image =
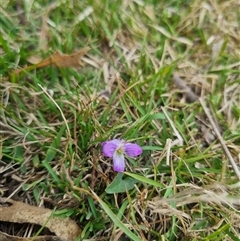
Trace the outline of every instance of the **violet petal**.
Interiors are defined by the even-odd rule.
[[[139,145],[131,143],[128,143],[124,144],[125,151],[128,156],[133,157],[140,155],[142,153],[142,149]]]
[[[103,146],[102,151],[103,151],[103,155],[106,157],[113,157],[115,151],[117,147],[117,145],[114,145],[116,144],[110,142],[106,142]]]
[[[125,168],[125,162],[123,153],[122,155],[119,155],[115,153],[113,156],[113,170],[117,172],[123,172]]]

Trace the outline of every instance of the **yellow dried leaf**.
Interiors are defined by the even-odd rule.
[[[37,68],[46,67],[44,66],[54,65],[57,67],[77,67],[82,66],[82,64],[79,58],[86,54],[89,49],[88,47],[83,49],[73,54],[67,55],[69,54],[63,54],[58,51],[46,59],[45,59],[36,65]]]
[[[11,77],[19,74],[25,70],[31,70],[35,68],[39,68],[46,67],[52,65],[58,67],[78,67],[83,66],[82,61],[81,63],[80,58],[86,54],[89,50],[91,48],[87,47],[86,47],[72,54],[65,54],[61,53],[58,51],[53,54],[49,57],[43,60],[39,60],[41,59],[37,56],[33,56],[29,58],[29,62],[33,63],[33,65],[27,66],[22,69],[18,69],[12,72]]]
[[[59,237],[70,241],[74,241],[81,232],[80,228],[78,226],[74,221],[69,218],[64,218],[66,219],[56,217],[52,217],[52,210],[45,208],[41,208],[34,206],[29,205],[25,203],[19,201],[15,201],[10,199],[2,198],[1,201],[4,205],[0,206],[0,221],[15,223],[26,223],[37,224],[43,226],[45,225],[50,231],[55,233]]]

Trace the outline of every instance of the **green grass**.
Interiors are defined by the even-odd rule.
[[[71,218],[83,229],[77,240],[215,240],[238,240],[240,215],[239,208],[239,181],[218,139],[212,136],[212,127],[199,101],[189,103],[173,81],[173,75],[180,76],[189,87],[199,96],[206,97],[205,101],[235,162],[239,168],[240,124],[240,82],[238,37],[239,17],[237,1],[208,1],[203,4],[201,0],[185,1],[89,1],[56,1],[52,6],[50,0],[16,2],[10,1],[1,7],[0,22],[1,29],[0,38],[0,141],[0,197],[10,197],[12,186],[20,188],[12,198],[17,198],[36,206],[41,205],[56,210],[53,215]],[[115,138],[119,138],[138,143],[143,149],[142,155],[135,159],[127,159],[126,171],[121,178],[112,170],[112,160],[104,157],[101,151],[101,142]],[[70,54],[85,47],[91,48],[84,60],[86,64],[80,68],[59,68],[51,66],[23,71],[20,75],[11,73],[30,64],[27,58],[34,56],[46,58],[57,51]],[[126,184],[126,190],[115,186],[114,177]],[[19,178],[13,178],[12,173]]]

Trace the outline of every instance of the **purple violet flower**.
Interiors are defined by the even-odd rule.
[[[106,157],[113,157],[113,167],[114,171],[119,172],[123,172],[125,168],[125,165],[124,154],[128,155],[130,157],[134,157],[140,155],[142,152],[142,148],[138,145],[133,143],[129,143],[123,140],[113,139],[114,140],[104,142],[102,143],[102,147],[103,155]]]

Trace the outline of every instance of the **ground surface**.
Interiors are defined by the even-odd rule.
[[[239,46],[240,26],[239,1],[196,0],[130,1],[71,1],[25,0],[21,1],[3,1],[0,17],[0,75],[0,203],[0,233],[23,237],[58,235],[55,231],[39,220],[40,226],[32,226],[30,216],[23,220],[3,220],[4,203],[24,202],[36,207],[43,207],[54,210],[53,217],[69,217],[81,228],[77,240],[239,240],[240,226],[240,184],[239,180],[240,152],[240,50]],[[101,143],[116,138],[136,143],[144,149],[140,157],[127,158],[126,173],[120,174],[113,171],[112,159],[103,157]],[[38,232],[41,228],[46,227],[42,232]]]

